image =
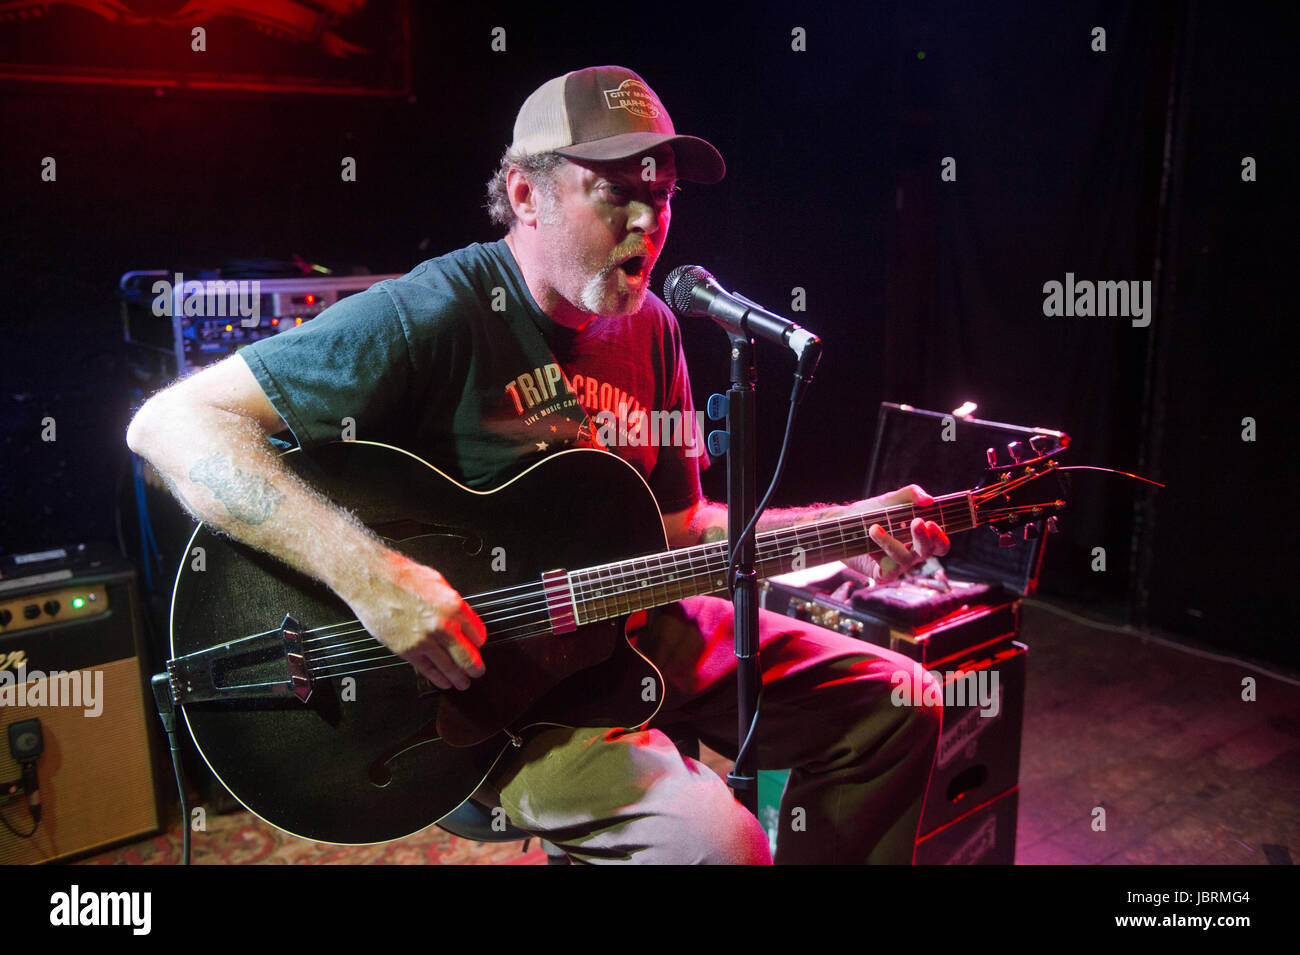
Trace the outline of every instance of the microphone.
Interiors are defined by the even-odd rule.
[[[664,282],[664,299],[680,317],[711,317],[730,333],[766,339],[790,348],[800,361],[796,375],[809,380],[820,358],[823,343],[818,337],[798,324],[777,315],[738,294],[729,292],[720,286],[712,274],[700,266],[686,265],[673,270]]]
[[[22,777],[22,787],[28,798],[28,808],[34,822],[39,824],[41,816],[41,804],[37,771],[37,761],[43,750],[43,738],[39,719],[35,718],[9,724],[8,731],[10,754],[20,764]]]

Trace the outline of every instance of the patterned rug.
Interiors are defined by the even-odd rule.
[[[482,843],[460,839],[434,826],[398,841],[364,846],[338,846],[302,840],[274,828],[250,813],[242,811],[225,815],[209,815],[207,831],[193,833],[191,858],[194,865],[220,865],[277,864],[290,865],[367,864],[451,865],[470,864],[546,864],[546,857],[537,839],[528,843],[528,851],[523,851],[524,842]],[[173,865],[181,862],[183,832],[177,824],[162,834],[79,861],[79,865]]]

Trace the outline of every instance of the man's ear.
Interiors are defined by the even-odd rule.
[[[543,199],[537,186],[519,166],[511,166],[507,172],[506,183],[506,193],[516,217],[520,224],[530,228],[535,226],[540,216],[540,205]]]

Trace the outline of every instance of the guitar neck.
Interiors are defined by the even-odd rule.
[[[561,589],[559,577],[552,577],[547,586],[548,592],[572,608],[574,625],[590,623],[660,606],[694,596],[727,591],[728,541],[720,541],[566,572]],[[969,492],[963,491],[936,498],[931,506],[921,507],[905,504],[849,516],[840,516],[756,534],[756,569],[760,579],[835,560],[882,552],[867,533],[872,524],[880,524],[890,535],[907,545],[911,543],[911,522],[916,517],[939,524],[948,535],[963,532],[979,525]]]

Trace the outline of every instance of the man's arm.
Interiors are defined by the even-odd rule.
[[[916,518],[911,525],[912,549],[891,536],[878,524],[872,524],[869,530],[870,537],[885,553],[879,560],[866,555],[850,559],[847,563],[876,580],[891,580],[931,556],[942,556],[949,551],[949,539],[937,523]],[[759,532],[774,530],[837,516],[847,516],[902,504],[931,505],[934,499],[917,485],[910,485],[887,494],[845,505],[815,505],[803,508],[768,509],[759,520]],[[665,529],[671,546],[686,546],[727,539],[727,509],[725,505],[701,499],[693,507],[664,516]]]
[[[201,521],[325,583],[351,607],[365,628],[441,688],[468,688],[470,679],[484,672],[478,648],[486,640],[482,622],[440,574],[389,548],[353,516],[307,485],[279,459],[266,438],[286,427],[243,359],[237,355],[181,381],[148,400],[131,421],[126,438],[131,449],[149,461],[185,508]]]

